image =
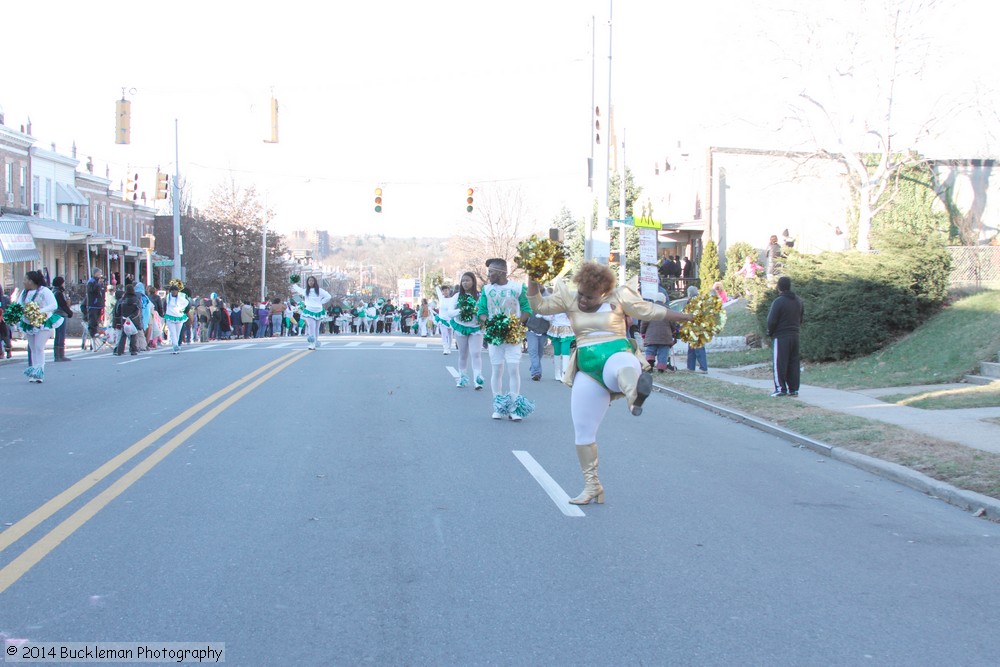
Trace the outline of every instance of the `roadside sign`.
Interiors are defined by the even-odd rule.
[[[622,219],[609,219],[608,222],[609,229],[615,225],[623,225],[632,226],[638,228],[642,228],[660,230],[662,229],[662,222],[648,218],[635,218],[631,216]]]

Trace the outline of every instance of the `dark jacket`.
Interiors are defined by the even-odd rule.
[[[675,342],[672,331],[672,322],[667,320],[655,320],[653,321],[642,321],[640,325],[640,333],[645,336],[644,341],[646,345],[663,345],[672,346]]]
[[[113,327],[121,330],[124,317],[130,317],[138,330],[142,331],[142,302],[141,297],[137,294],[121,296],[115,306]]]
[[[772,302],[767,319],[767,334],[771,339],[789,335],[798,336],[804,314],[804,305],[801,299],[792,291],[782,293]]]
[[[92,277],[88,281],[86,291],[86,304],[88,309],[104,310],[105,304],[105,287],[103,282]]]
[[[71,307],[65,296],[64,289],[60,287],[57,287],[52,290],[56,300],[58,309],[67,320],[73,316]]]

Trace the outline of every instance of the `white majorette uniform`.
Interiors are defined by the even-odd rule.
[[[492,367],[491,386],[494,396],[493,419],[501,419],[506,416],[515,421],[519,421],[533,411],[534,407],[533,403],[520,395],[520,362],[522,354],[520,341],[517,343],[489,344],[489,354]],[[483,287],[478,306],[478,315],[485,315],[489,318],[499,314],[505,314],[513,318],[519,319],[522,313],[529,315],[532,311],[527,298],[526,285],[516,281],[509,280],[504,285],[488,284]],[[508,381],[507,392],[503,392],[503,378],[505,369]]]
[[[58,307],[54,294],[46,286],[41,286],[33,290],[22,290],[18,302],[23,306],[32,302],[36,303],[42,313],[46,315],[46,320],[40,327],[36,327],[27,322],[23,317],[18,324],[19,328],[25,333],[31,358],[31,365],[22,373],[28,378],[29,382],[42,383],[44,377],[45,355],[45,345],[54,330],[62,324],[64,318],[54,314]]]
[[[453,339],[451,324],[451,317],[446,314],[452,311],[456,306],[457,296],[448,297],[444,297],[440,288],[436,288],[437,298],[437,311],[433,316],[441,338],[443,354],[449,356],[452,345]]]
[[[478,299],[472,295],[459,292],[452,301],[453,307],[447,310],[443,309],[439,312],[442,317],[448,317],[450,326],[457,344],[460,355],[459,364],[459,376],[456,382],[457,387],[466,387],[470,382],[470,378],[474,378],[474,386],[476,390],[482,389],[484,385],[482,374],[482,361],[481,357],[483,334],[476,310],[478,303]],[[461,314],[463,305],[472,312],[471,319],[462,319]]]
[[[298,284],[292,284],[292,291],[302,297],[303,301],[300,307],[300,317],[305,322],[307,333],[308,349],[316,350],[320,320],[326,316],[324,306],[332,298],[331,294],[321,288],[317,288],[318,292],[310,288],[308,292]]]
[[[376,324],[378,316],[378,309],[372,304],[365,309],[366,323],[368,333],[374,333],[376,330]]]
[[[178,354],[180,350],[180,332],[183,325],[187,318],[186,311],[190,302],[185,294],[178,292],[177,296],[167,293],[164,318],[166,322],[172,347],[172,354]]]

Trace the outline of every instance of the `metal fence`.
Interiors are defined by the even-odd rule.
[[[1000,246],[954,246],[948,248],[952,258],[952,267],[949,286],[955,288],[1000,289]]]

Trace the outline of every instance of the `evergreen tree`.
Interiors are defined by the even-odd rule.
[[[610,188],[609,205],[609,218],[618,219],[634,215],[634,205],[643,189],[639,186],[635,185],[631,169],[625,168],[625,202],[624,213],[620,214],[619,202],[620,196],[620,175],[615,175],[612,179]],[[638,230],[633,227],[627,227],[625,242],[626,266],[626,278],[630,279],[639,275],[640,271],[639,237]],[[619,251],[619,234],[617,228],[612,230],[610,242],[611,251]]]
[[[717,247],[713,240],[709,240],[703,248],[699,272],[700,283],[703,289],[710,289],[713,284],[721,279],[721,273],[719,263],[719,257]]]

